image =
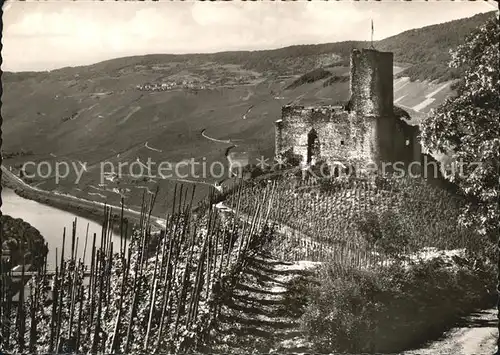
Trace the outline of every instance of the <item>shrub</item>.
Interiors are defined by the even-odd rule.
[[[397,74],[395,78],[409,77],[411,81],[423,81],[425,80],[430,81],[437,80],[437,83],[439,83],[460,78],[464,73],[464,71],[459,69],[454,68],[450,68],[445,64],[440,63],[436,62],[425,62],[421,63],[415,64]]]
[[[243,174],[248,173],[252,179],[260,176],[266,173],[265,172],[262,168],[254,164],[249,164],[244,167],[243,166],[242,172]]]
[[[36,181],[32,178],[29,178],[25,176],[22,177],[24,178],[22,178],[25,183],[29,185],[30,184],[34,183]]]
[[[282,154],[282,156],[287,165],[288,165],[292,167],[296,167],[300,165],[302,159],[300,155],[296,154],[295,155],[291,149],[290,149],[288,150]]]
[[[350,63],[350,59],[348,57],[347,59],[343,59],[334,63],[330,64],[324,67],[327,67],[325,68],[336,67],[349,67]]]
[[[350,79],[350,77],[345,75],[341,76],[338,76],[334,75],[324,81],[323,86],[323,87],[327,87],[339,82],[348,82]]]
[[[397,352],[419,345],[424,341],[438,336],[460,316],[472,311],[475,307],[484,306],[494,299],[494,286],[491,281],[497,270],[490,264],[483,264],[479,268],[470,261],[461,266],[449,266],[441,258],[426,262],[421,262],[408,269],[401,264],[395,264],[390,267],[371,270],[348,269],[343,273],[337,273],[338,269],[334,263],[327,264],[320,270],[318,284],[311,287],[308,305],[301,319],[301,325],[314,345],[314,350],[320,352]]]
[[[393,201],[397,204],[397,209],[393,209],[389,214],[382,214],[375,209],[356,217],[358,227],[366,232],[378,223],[379,233],[385,233],[384,240],[391,240],[395,243],[390,248],[406,247],[415,251],[424,246],[442,249],[459,248],[474,248],[483,238],[470,228],[466,228],[458,224],[460,214],[465,202],[461,196],[453,195],[445,190],[431,186],[423,180],[409,178],[405,179],[387,177],[377,179],[376,183],[379,187],[391,190],[395,197]],[[372,230],[372,234],[377,232]]]
[[[293,89],[298,87],[304,84],[311,83],[323,79],[332,75],[331,72],[328,71],[322,68],[317,68],[301,76],[292,83],[285,89]]]
[[[307,292],[312,283],[309,277],[302,275],[293,279],[288,283],[286,291],[283,296],[283,302],[288,312],[296,316],[302,315],[306,309],[308,298]]]
[[[408,238],[411,234],[411,230],[408,230],[408,225],[397,215],[392,211],[383,211],[380,213],[370,211],[363,214],[357,222],[358,228],[367,241],[370,246],[376,247],[381,251],[386,254],[393,257],[397,256],[407,249],[409,242]]]

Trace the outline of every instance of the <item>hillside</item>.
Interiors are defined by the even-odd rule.
[[[341,42],[311,45],[297,45],[273,50],[237,51],[202,54],[185,54],[181,55],[161,54],[127,57],[104,61],[90,66],[70,67],[50,71],[50,75],[70,76],[77,73],[81,75],[98,73],[104,71],[109,74],[123,74],[130,71],[131,67],[139,67],[165,71],[164,63],[175,62],[178,69],[182,63],[187,62],[191,65],[200,65],[208,63],[216,63],[220,65],[233,64],[250,71],[265,72],[269,75],[295,75],[309,71],[319,66],[326,66],[338,63],[346,64],[352,49],[366,47],[371,44],[367,41],[346,41]],[[374,42],[374,46],[377,50],[394,52],[395,58],[398,62],[407,63],[415,65],[425,63],[426,65],[445,66],[450,58],[449,51],[461,43],[471,30],[477,27],[494,14],[494,11],[466,18],[403,32],[397,35]],[[46,78],[49,73],[23,72],[21,73],[4,73],[4,80],[8,82],[21,80],[29,78]],[[433,78],[425,77],[425,79],[437,79],[438,77]]]
[[[406,31],[398,35],[387,38],[377,43],[377,49],[384,51],[393,51],[396,59],[401,62],[412,64],[408,69],[404,71],[401,75],[408,76],[413,80],[435,80],[437,79],[442,81],[460,78],[461,71],[449,68],[447,64],[451,58],[449,51],[455,48],[462,43],[472,30],[483,24],[486,20],[494,15],[494,12],[482,13],[469,18],[451,21],[446,23]]]
[[[166,201],[165,196],[171,194],[175,182],[189,180],[200,183],[195,194],[195,202],[207,193],[209,185],[220,178],[201,177],[204,167],[215,161],[227,164],[224,152],[232,144],[238,145],[232,151],[247,154],[251,162],[262,155],[272,157],[274,150],[274,122],[280,115],[282,105],[290,103],[305,104],[336,104],[349,99],[348,60],[351,49],[369,46],[362,42],[342,42],[329,44],[294,46],[275,50],[181,55],[149,55],[114,59],[92,65],[35,73],[3,73],[4,93],[2,99],[4,165],[12,167],[14,172],[24,161],[47,162],[52,166],[52,175],[44,166],[31,181],[32,186],[119,205],[120,196],[125,195],[131,208],[138,208],[144,192],[160,187],[159,201]],[[376,43],[375,48],[395,51],[395,103],[408,111],[416,121],[452,93],[451,82],[429,82],[433,79],[448,79],[448,70],[442,78],[438,69],[424,81],[412,81],[403,74],[417,70],[417,78],[428,73],[420,71],[422,61],[439,68],[446,63],[448,50],[460,42],[468,31],[492,14],[482,14],[470,18],[406,32]],[[78,181],[73,166],[68,176],[60,181],[54,180],[55,161],[72,162],[80,170],[79,161],[87,162],[86,171]],[[147,171],[141,169],[149,161],[167,164],[166,179],[158,178],[158,166],[152,168],[150,178],[146,177]],[[331,73],[316,80],[307,80],[291,86],[299,77],[318,68]],[[103,172],[111,172],[111,163],[118,169],[118,163],[125,163],[121,178],[100,174],[101,162],[108,162]],[[168,206],[158,203],[154,214],[163,215]],[[184,164],[192,158],[198,163],[192,170]],[[221,168],[215,168],[211,175],[217,174]]]

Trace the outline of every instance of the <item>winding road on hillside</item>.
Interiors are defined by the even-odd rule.
[[[162,150],[150,147],[148,144],[148,142],[146,142],[145,145],[146,148],[153,151],[160,152],[161,154]]]
[[[230,139],[226,140],[222,140],[210,137],[205,134],[206,129],[204,129],[201,131],[201,135],[205,138],[209,140],[217,143],[230,144],[232,143]]]
[[[254,106],[255,105],[251,105],[243,115],[242,117],[243,119],[247,119],[247,114],[250,113],[250,112]]]

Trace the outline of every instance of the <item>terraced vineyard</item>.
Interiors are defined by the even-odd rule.
[[[391,257],[407,255],[418,252],[424,248],[435,248],[441,250],[468,248],[473,238],[467,238],[473,233],[464,229],[462,233],[456,234],[457,227],[448,221],[458,220],[458,212],[463,203],[459,198],[439,189],[428,186],[424,181],[405,179],[352,179],[341,181],[327,180],[312,182],[303,182],[299,180],[283,180],[273,184],[275,188],[274,200],[268,203],[273,206],[270,210],[269,219],[278,224],[283,236],[278,244],[281,256],[291,260],[325,260],[334,258],[350,265],[370,267],[369,266],[382,263]],[[229,195],[225,203],[232,208],[248,214],[253,210],[255,205],[264,198],[263,194],[269,184],[264,180],[258,183],[249,183],[242,189],[240,198],[235,194]],[[394,232],[390,229],[404,229],[410,237],[406,240],[396,241],[401,248],[392,249],[383,245],[384,238],[388,238]]]
[[[0,288],[2,350],[17,353],[59,353],[63,352],[124,353],[187,352],[194,349],[203,349],[207,341],[208,332],[218,320],[223,300],[231,295],[246,260],[259,245],[258,240],[266,240],[272,230],[266,222],[264,214],[257,212],[250,228],[236,216],[222,220],[222,216],[213,207],[195,216],[190,214],[194,192],[180,187],[174,195],[173,209],[167,219],[167,227],[160,233],[151,234],[150,215],[155,198],[143,204],[140,227],[133,235],[130,243],[113,244],[111,240],[112,214],[108,209],[101,237],[85,238],[85,250],[71,249],[71,255],[62,255],[58,257],[56,270],[39,269],[31,279],[22,268],[21,284],[28,282],[26,290],[22,286],[18,297],[14,297],[13,274],[2,269]],[[85,265],[80,261],[87,252],[92,254],[92,265]],[[75,245],[76,236],[74,227],[71,236],[71,246]],[[63,236],[62,245],[70,242]]]

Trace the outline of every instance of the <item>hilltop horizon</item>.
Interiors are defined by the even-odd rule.
[[[406,32],[486,13],[492,11],[491,6],[483,4],[433,4],[411,3],[402,9],[394,3],[364,4],[347,4],[297,3],[284,6],[263,3],[256,6],[245,5],[221,4],[207,8],[202,4],[177,5],[164,3],[152,8],[146,5],[112,6],[115,17],[104,16],[104,8],[108,8],[110,4],[88,7],[83,3],[74,3],[53,7],[51,3],[45,3],[41,6],[34,3],[7,3],[4,7],[3,61],[2,70],[8,72],[40,72],[72,67],[88,66],[110,60],[145,55],[188,55],[269,51],[297,46],[320,45],[356,41],[371,41],[371,20],[374,21],[374,42],[383,41]],[[289,31],[297,27],[299,31]]]

